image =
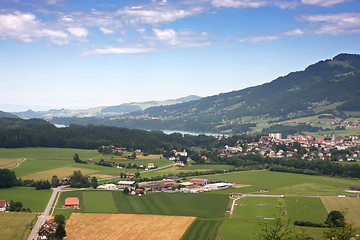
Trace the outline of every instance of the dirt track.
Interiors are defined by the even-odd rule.
[[[66,240],[90,240],[94,239],[101,240],[105,240],[110,239],[114,240],[118,239],[137,240],[141,239],[158,240],[179,240],[191,224],[195,219],[195,217],[172,216],[154,215],[126,214],[101,214],[79,213],[73,213],[68,221],[67,220],[66,229],[67,235]]]

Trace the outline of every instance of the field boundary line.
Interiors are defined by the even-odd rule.
[[[7,169],[13,169],[19,167],[21,163],[25,161],[26,159],[27,158],[22,158],[24,159],[16,164],[16,165],[9,168]]]

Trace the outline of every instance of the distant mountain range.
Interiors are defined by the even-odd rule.
[[[130,107],[134,110],[114,119],[106,118],[101,119],[95,118],[54,118],[51,122],[67,124],[73,123],[85,125],[90,124],[106,125],[136,128],[168,130],[166,129],[202,132],[229,133],[241,133],[255,131],[261,131],[261,127],[256,130],[260,119],[265,127],[289,119],[295,119],[308,116],[317,116],[323,114],[329,114],[344,119],[349,116],[360,117],[360,55],[354,54],[340,54],[332,59],[321,61],[309,66],[304,70],[291,73],[264,84],[257,86],[235,91],[170,105],[156,106],[149,106],[143,110],[131,104],[108,108],[104,111],[114,112],[119,111],[125,112],[123,108]],[[322,127],[312,128],[308,126],[300,128],[309,131],[323,131]]]
[[[208,122],[213,122],[227,120],[235,120],[247,116],[286,117],[292,117],[313,114],[323,112],[332,112],[337,113],[349,111],[360,111],[360,55],[348,54],[340,54],[332,59],[321,61],[308,67],[303,71],[293,72],[284,77],[280,77],[269,83],[236,91],[203,98],[199,100],[173,105],[149,108],[137,115],[145,115],[166,118],[203,119]]]
[[[6,112],[0,111],[0,118],[19,118],[19,117],[13,114],[8,113]]]
[[[55,117],[109,117],[120,116],[124,114],[133,112],[138,111],[142,111],[150,107],[158,106],[162,106],[174,104],[187,102],[188,101],[197,100],[201,98],[201,97],[193,95],[176,99],[171,99],[163,101],[154,101],[138,102],[126,103],[114,106],[98,107],[86,109],[70,110],[72,109],[51,109],[47,111],[34,111],[30,110],[22,112],[17,112],[11,113],[22,118],[36,118],[51,119]]]

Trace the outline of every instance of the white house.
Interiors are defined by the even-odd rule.
[[[117,184],[119,188],[123,188],[127,187],[129,189],[135,189],[135,181],[119,181]]]
[[[2,212],[6,211],[7,206],[8,208],[8,203],[4,200],[0,200],[0,212]]]

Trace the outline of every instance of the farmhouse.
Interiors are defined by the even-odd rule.
[[[176,161],[175,166],[182,167],[186,166],[185,165],[183,161]]]
[[[155,168],[155,167],[154,163],[148,163],[148,169],[150,169]]]
[[[47,228],[43,228],[40,232],[39,230],[39,239],[47,239],[48,236],[50,232]]]
[[[171,180],[165,180],[161,181],[149,182],[139,184],[139,187],[144,187],[146,191],[147,190],[163,190],[161,189],[169,188],[174,185],[177,185],[175,181]]]
[[[136,185],[135,181],[120,181],[116,184],[119,186],[117,187],[122,189],[126,187],[130,190],[131,190],[135,189],[135,185]]]
[[[185,149],[184,148],[183,152],[177,152],[176,150],[174,151],[176,156],[178,155],[187,157],[187,153]]]
[[[202,179],[194,178],[189,181],[195,185],[200,186],[202,186],[207,185],[209,181],[207,180],[209,179]]]
[[[79,209],[80,207],[79,198],[75,197],[69,197],[65,199],[65,208],[70,208]]]
[[[0,200],[0,212],[2,212],[6,211],[7,206],[8,208],[8,203],[4,200]]]
[[[360,191],[360,186],[352,186],[348,188],[351,190],[356,191]]]

